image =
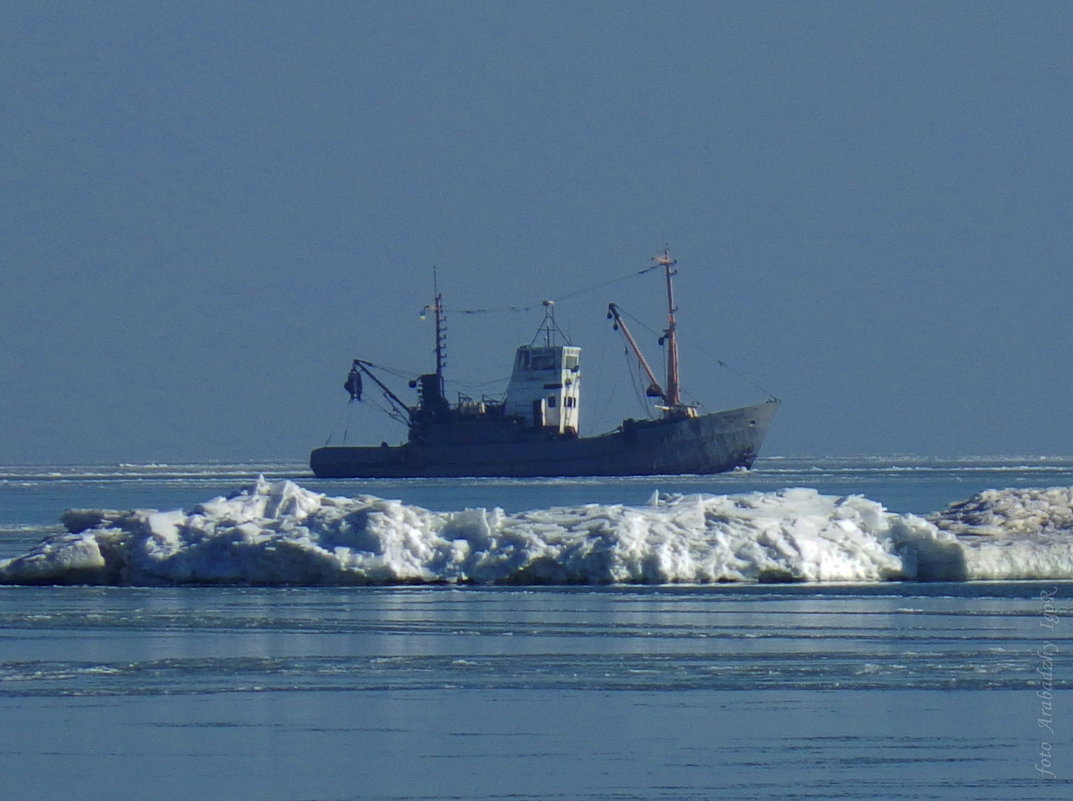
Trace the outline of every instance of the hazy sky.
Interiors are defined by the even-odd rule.
[[[150,2],[5,2],[0,5],[0,377],[0,463],[301,458],[348,422],[350,441],[401,440],[405,433],[368,403],[349,411],[342,383],[353,356],[415,372],[432,369],[431,323],[419,319],[436,268],[449,312],[448,376],[469,395],[501,391],[516,345],[531,340],[541,311],[466,315],[458,310],[525,306],[556,297],[559,322],[583,349],[583,429],[593,434],[637,413],[621,345],[604,316],[610,300],[659,329],[661,284],[656,273],[575,294],[642,268],[667,244],[678,259],[684,386],[709,410],[774,394],[783,399],[765,454],[1072,454],[1073,2]],[[639,336],[656,359],[655,338],[641,328]]]

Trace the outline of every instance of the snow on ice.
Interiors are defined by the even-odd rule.
[[[437,512],[371,496],[329,497],[287,481],[259,481],[227,498],[214,498],[187,512],[70,510],[61,517],[67,532],[47,538],[24,555],[0,563],[0,583],[39,584],[70,583],[140,585],[192,584],[329,585],[424,583],[588,584],[749,581],[866,582],[893,580],[1073,579],[1073,488],[988,491],[926,518],[889,513],[878,503],[859,496],[830,497],[808,488],[734,495],[654,496],[647,506],[589,505],[506,514],[500,508]]]

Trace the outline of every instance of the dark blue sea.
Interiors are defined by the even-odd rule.
[[[1073,582],[1053,578],[1000,581],[540,585],[302,586],[0,586],[0,779],[5,799],[240,799],[259,801],[453,799],[1067,799],[1073,797]],[[750,471],[713,477],[551,480],[318,481],[297,464],[0,466],[0,561],[18,556],[63,530],[58,519],[66,508],[185,509],[249,485],[260,475],[334,496],[367,494],[434,511],[500,507],[506,513],[590,505],[645,505],[654,494],[739,494],[807,487],[832,496],[862,495],[900,514],[925,515],[987,489],[1073,487],[1073,459],[767,458]]]

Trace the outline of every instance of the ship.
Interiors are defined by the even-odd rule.
[[[327,445],[311,451],[310,467],[317,478],[534,477],[635,476],[719,473],[752,467],[781,401],[774,397],[743,407],[704,413],[697,406],[683,402],[679,378],[678,333],[673,279],[677,262],[665,251],[650,269],[663,268],[667,299],[667,326],[659,340],[666,351],[666,380],[660,383],[615,303],[608,304],[608,316],[616,330],[621,332],[649,382],[645,394],[654,401],[655,417],[625,420],[615,429],[599,435],[580,436],[581,347],[557,342],[553,302],[544,300],[545,320],[533,341],[517,348],[507,389],[503,397],[475,399],[462,395],[452,404],[444,390],[445,334],[442,294],[436,288],[430,309],[435,318],[435,372],[421,375],[409,385],[418,392],[416,404],[407,404],[377,376],[374,363],[354,358],[345,385],[352,401],[361,399],[365,380],[371,380],[388,400],[394,415],[408,426],[409,436],[405,444],[370,446]]]

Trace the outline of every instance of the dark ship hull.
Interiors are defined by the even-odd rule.
[[[677,474],[713,474],[752,466],[779,403],[771,400],[751,406],[688,417],[654,420],[627,420],[618,430],[594,437],[569,437],[535,430],[505,426],[495,431],[476,425],[469,432],[465,423],[455,425],[452,437],[434,444],[413,441],[397,446],[363,447],[321,447],[311,452],[310,466],[318,478],[513,477],[621,476]]]

